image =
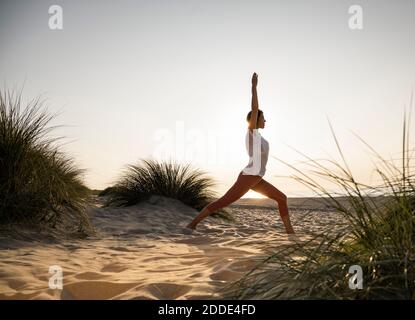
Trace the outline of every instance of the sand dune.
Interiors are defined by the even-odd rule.
[[[285,234],[277,212],[268,202],[264,205],[242,202],[229,209],[236,221],[229,222],[210,217],[203,221],[194,232],[184,227],[198,212],[175,200],[154,196],[149,201],[127,208],[101,208],[102,199],[96,198],[87,211],[98,232],[96,236],[81,240],[42,241],[41,235],[31,239],[0,239],[0,299],[205,299],[217,297],[224,285],[239,278],[257,263],[273,248],[308,239],[311,231],[328,231],[341,222],[340,217],[335,213],[296,207],[291,212],[293,223],[298,234],[294,237],[289,237]],[[49,266],[61,266],[63,273],[63,289],[49,289]]]

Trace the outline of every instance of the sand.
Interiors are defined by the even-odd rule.
[[[96,197],[87,210],[93,224],[98,232],[96,236],[85,239],[55,241],[41,236],[16,239],[0,237],[0,299],[208,299],[218,297],[222,288],[229,283],[238,279],[266,256],[274,248],[309,239],[312,232],[332,231],[343,223],[339,215],[316,203],[289,199],[290,214],[297,236],[286,236],[273,201],[264,200],[242,200],[228,209],[236,221],[226,221],[213,217],[208,217],[193,231],[185,227],[198,212],[175,200],[154,196],[148,201],[126,208],[102,208],[103,199]],[[49,287],[49,279],[54,275],[48,271],[51,266],[60,266],[64,280],[62,289]]]

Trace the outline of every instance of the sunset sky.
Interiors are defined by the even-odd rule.
[[[341,161],[327,121],[332,124],[352,171],[358,180],[368,183],[379,183],[369,151],[351,132],[355,132],[386,158],[400,158],[404,105],[408,107],[411,93],[415,86],[415,1],[358,1],[363,9],[363,30],[352,30],[349,26],[349,7],[356,1],[226,1],[158,1],[83,1],[79,0],[29,1],[6,1],[0,0],[0,90],[23,87],[24,100],[42,95],[50,111],[60,113],[52,124],[65,125],[54,132],[65,137],[63,149],[75,158],[80,167],[87,169],[85,180],[89,188],[103,189],[115,181],[126,164],[136,163],[141,158],[169,158],[189,163],[210,173],[218,181],[217,190],[220,194],[231,185],[249,160],[245,150],[246,117],[251,101],[250,81],[253,71],[259,74],[258,94],[260,107],[265,113],[266,126],[261,134],[270,142],[270,157],[265,178],[290,197],[314,195],[307,188],[288,176],[295,173],[273,156],[304,169],[299,162],[305,159],[289,147],[295,148],[313,159],[330,158]],[[49,29],[50,5],[60,5],[63,10],[63,30]]]

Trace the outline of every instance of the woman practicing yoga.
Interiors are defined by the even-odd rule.
[[[192,222],[187,225],[188,228],[195,229],[198,223],[209,215],[241,198],[245,193],[251,189],[277,202],[281,218],[284,224],[286,232],[290,235],[294,233],[290,220],[287,203],[287,196],[262,178],[265,173],[265,169],[268,158],[269,148],[268,142],[262,137],[258,131],[259,128],[264,128],[265,122],[263,111],[258,109],[257,89],[258,77],[255,72],[252,77],[252,91],[251,110],[246,117],[249,124],[246,136],[246,145],[249,158],[249,163],[238,176],[237,180],[231,188],[226,192],[224,196],[209,204],[196,216]]]

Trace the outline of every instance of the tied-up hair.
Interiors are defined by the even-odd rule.
[[[252,114],[252,110],[250,111],[249,111],[246,118],[247,122],[249,122],[251,118]],[[257,121],[258,122],[260,115],[263,114],[263,111],[259,109],[258,108]]]

